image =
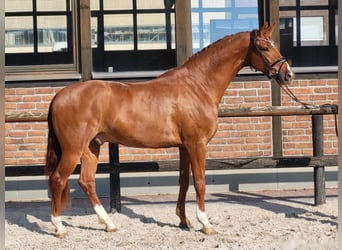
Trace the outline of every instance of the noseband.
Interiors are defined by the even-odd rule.
[[[263,61],[266,66],[268,73],[268,75],[267,75],[269,79],[273,78],[278,81],[284,82],[284,80],[280,73],[280,71],[282,67],[286,61],[286,57],[282,56],[274,61],[275,62],[270,63],[264,55],[261,49],[257,46],[256,42],[259,40],[265,41],[270,43],[270,41],[265,39],[257,38],[256,37],[256,30],[254,30],[250,32],[251,42]],[[281,63],[278,69],[278,70],[275,68],[273,67],[279,63]],[[275,75],[272,77],[271,71],[275,71]]]

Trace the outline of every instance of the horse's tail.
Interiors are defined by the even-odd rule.
[[[62,152],[61,147],[55,132],[52,119],[52,107],[54,100],[54,98],[51,102],[48,113],[48,138],[47,145],[46,162],[44,172],[45,170],[45,174],[49,176],[49,185],[52,195],[55,189],[56,188],[52,184],[51,178],[57,167],[61,158]],[[64,189],[62,193],[61,203],[62,207],[67,207],[70,203],[70,189],[69,182],[68,179]]]
[[[54,172],[57,167],[61,157],[61,148],[57,137],[54,130],[52,119],[52,107],[53,101],[52,101],[49,108],[48,115],[48,135],[47,148],[46,161],[45,170],[45,174],[51,176]]]

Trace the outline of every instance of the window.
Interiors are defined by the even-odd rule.
[[[324,66],[337,66],[337,29],[338,21],[337,6],[338,0],[280,0],[280,44],[282,53],[293,66],[301,67]]]
[[[5,56],[7,68],[14,69],[37,70],[42,71],[44,67],[56,69],[56,65],[66,65],[65,69],[72,69],[76,70],[76,53],[74,44],[76,44],[74,32],[74,18],[72,10],[74,0],[62,0],[58,1],[50,0],[5,0]]]
[[[127,0],[123,1],[107,0],[91,0],[91,18],[93,58],[93,68],[95,72],[111,72],[149,70],[163,70],[176,66],[175,33],[175,27],[174,4],[174,0]]]
[[[191,0],[192,16],[192,22],[193,50],[196,52],[226,35],[228,35],[243,31],[248,31],[259,28],[258,0]]]

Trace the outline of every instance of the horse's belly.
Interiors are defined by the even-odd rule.
[[[121,128],[119,127],[114,127],[106,133],[106,141],[114,143],[120,144],[131,147],[139,147],[158,148],[179,146],[182,142],[179,135],[178,131],[171,128],[167,129],[166,127],[161,128],[160,126],[148,126],[144,125],[138,126],[136,125],[130,126],[127,125]]]

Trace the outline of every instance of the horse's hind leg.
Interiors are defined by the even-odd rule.
[[[179,176],[179,193],[176,210],[176,213],[180,219],[180,228],[188,229],[189,230],[191,226],[190,222],[186,216],[185,209],[185,203],[187,191],[188,191],[190,174],[190,159],[188,153],[186,149],[180,147],[179,150],[180,155]]]
[[[96,190],[95,177],[97,166],[99,152],[100,146],[93,141],[92,141],[89,146],[84,152],[84,153],[81,157],[81,171],[79,180],[79,184],[84,191],[88,197],[98,217],[100,223],[106,225],[106,231],[108,232],[112,231],[116,231],[117,229],[113,223],[105,210],[102,205],[97,195]]]
[[[66,228],[62,225],[61,213],[62,209],[68,205],[70,201],[70,193],[69,182],[68,178],[74,170],[79,159],[79,155],[70,153],[66,151],[62,155],[61,159],[56,169],[49,179],[49,184],[51,192],[51,205],[52,203],[51,212],[51,220],[52,224],[56,227],[56,237],[62,238],[66,236],[67,232]]]

